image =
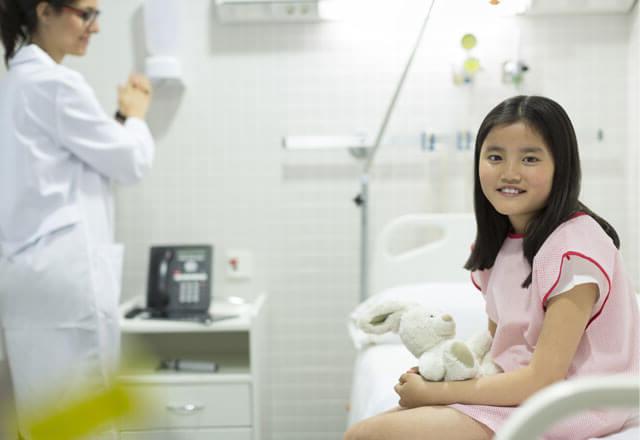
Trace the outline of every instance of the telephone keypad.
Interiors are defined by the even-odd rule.
[[[200,283],[196,281],[192,282],[183,282],[179,284],[179,302],[183,304],[194,304],[200,302]]]

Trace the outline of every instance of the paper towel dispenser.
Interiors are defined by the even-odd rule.
[[[217,8],[218,19],[223,23],[246,22],[315,22],[323,20],[322,9],[320,3],[324,0],[215,0]]]

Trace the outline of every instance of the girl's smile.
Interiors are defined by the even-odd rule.
[[[523,190],[516,187],[510,186],[507,186],[503,187],[498,189],[498,190],[503,196],[508,197],[516,197],[522,194],[526,193],[527,192]]]

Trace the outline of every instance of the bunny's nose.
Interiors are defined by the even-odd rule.
[[[453,319],[451,315],[446,314],[442,316],[442,320],[448,322],[452,321]]]

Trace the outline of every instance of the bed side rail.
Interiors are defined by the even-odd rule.
[[[535,394],[520,407],[507,421],[503,427],[495,436],[493,440],[536,440],[554,423],[583,410],[598,408],[637,408],[640,404],[640,376],[611,376],[586,378],[557,383]]]

